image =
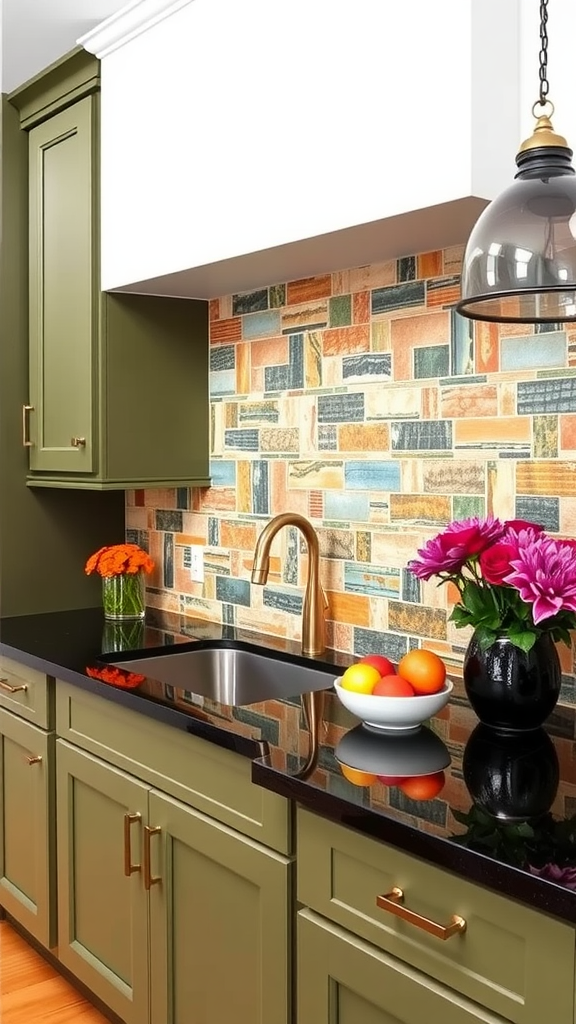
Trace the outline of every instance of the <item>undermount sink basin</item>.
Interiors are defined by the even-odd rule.
[[[332,686],[337,669],[311,668],[272,656],[243,649],[213,645],[199,649],[180,651],[177,647],[164,654],[112,662],[115,666],[128,671],[142,674],[176,688],[232,706],[247,705],[267,700],[295,697],[305,693],[326,689]]]

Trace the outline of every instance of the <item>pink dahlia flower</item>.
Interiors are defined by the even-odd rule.
[[[466,562],[477,555],[504,534],[505,528],[499,520],[489,515],[484,521],[474,517],[453,523],[444,531],[428,542],[422,549],[418,549],[419,558],[415,559],[408,563],[409,570],[417,577],[426,580],[439,573],[455,574],[461,571]]]
[[[569,544],[549,538],[539,537],[532,539],[524,547],[522,535],[517,557],[511,560],[511,572],[504,577],[503,582],[510,584],[518,590],[523,601],[531,605],[533,618],[535,625],[562,611],[576,612],[576,550]]]
[[[576,890],[576,867],[572,866],[560,867],[553,863],[548,863],[539,869],[529,864],[529,869],[532,874],[566,887],[572,890]]]

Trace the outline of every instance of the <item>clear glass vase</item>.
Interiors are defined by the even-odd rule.
[[[102,596],[104,615],[106,619],[122,620],[131,619],[143,619],[145,615],[145,580],[143,571],[136,573],[126,573],[108,577],[102,577]]]

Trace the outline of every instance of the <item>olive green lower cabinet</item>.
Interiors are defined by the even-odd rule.
[[[287,1024],[289,1011],[289,860],[84,751],[58,739],[57,748],[59,955],[64,965],[128,1024],[225,1024]]]
[[[437,1024],[503,1024],[502,1019],[476,1005],[465,1000],[428,977],[309,910],[305,909],[298,914],[298,1024]]]
[[[0,708],[0,905],[46,948],[53,944],[55,919],[54,909],[55,889],[53,776],[54,734],[45,731]]]

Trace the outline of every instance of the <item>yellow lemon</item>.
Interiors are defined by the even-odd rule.
[[[344,688],[360,694],[371,694],[374,687],[381,677],[379,672],[374,666],[363,663],[356,663],[348,667],[340,679],[339,684]]]

